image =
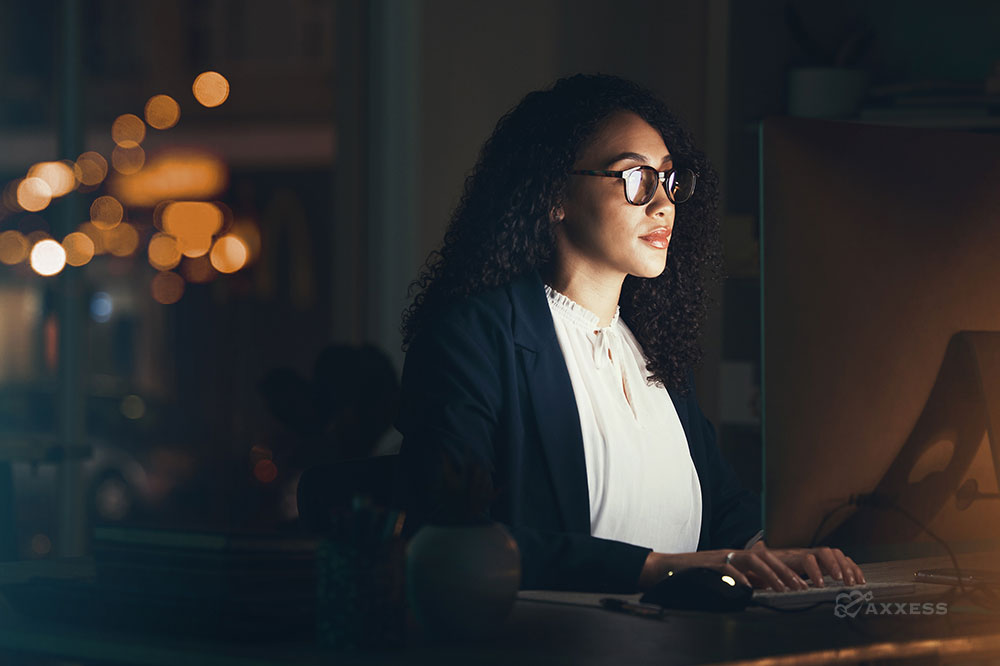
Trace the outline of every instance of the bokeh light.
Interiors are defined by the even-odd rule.
[[[220,208],[213,203],[192,201],[177,201],[169,203],[163,210],[161,220],[164,231],[176,238],[179,250],[187,257],[199,257],[208,253],[211,248],[212,236],[221,229],[223,222],[223,214]]]
[[[76,165],[79,170],[79,179],[82,184],[88,186],[94,186],[99,185],[107,175],[108,167],[107,161],[101,154],[91,151],[82,154],[77,158]]]
[[[71,163],[60,162],[43,162],[32,165],[27,174],[29,178],[35,177],[41,179],[47,183],[50,189],[52,198],[64,196],[77,187],[77,180]]]
[[[17,202],[20,207],[27,211],[36,212],[42,210],[48,206],[52,198],[52,190],[46,181],[38,177],[28,177],[21,181],[17,187]]]
[[[51,239],[45,239],[34,244],[30,253],[30,265],[35,272],[43,276],[51,276],[59,273],[66,266],[66,252],[59,243]]]
[[[171,235],[163,233],[155,233],[149,241],[148,250],[149,264],[160,271],[167,271],[177,266],[180,262],[182,254],[177,245],[176,239]]]
[[[37,533],[31,537],[31,549],[34,554],[40,557],[47,556],[51,551],[52,547],[52,543],[49,537],[43,533]]]
[[[198,75],[195,80],[192,87],[194,95],[198,102],[207,107],[216,107],[225,102],[229,95],[230,88],[228,80],[222,75],[214,71],[207,71]]]
[[[140,396],[133,394],[125,395],[120,404],[120,411],[125,417],[131,420],[140,420],[144,415],[146,410],[144,401]]]
[[[168,271],[158,273],[153,279],[151,286],[151,292],[154,299],[159,303],[167,305],[175,303],[180,300],[184,292],[185,282],[183,278],[176,273]]]
[[[146,122],[152,127],[159,130],[163,130],[168,129],[176,125],[179,120],[180,114],[180,108],[178,103],[170,96],[163,94],[152,96],[147,102],[144,111]]]
[[[278,472],[277,468],[273,461],[268,459],[262,459],[255,464],[253,469],[255,478],[262,483],[269,483],[273,481],[277,478]]]
[[[114,148],[112,152],[112,164],[116,171],[124,175],[130,175],[139,172],[142,168],[145,162],[145,152],[138,144],[131,146],[123,146],[119,145]]]
[[[90,310],[92,318],[99,323],[105,323],[110,320],[114,310],[113,300],[109,294],[102,291],[93,293],[90,303]]]
[[[88,263],[95,255],[95,244],[87,234],[77,231],[67,235],[63,241],[62,245],[66,253],[66,263],[72,266],[82,266]]]
[[[98,228],[102,230],[109,230],[119,225],[122,221],[124,213],[124,209],[122,205],[118,200],[111,196],[101,196],[94,200],[90,208],[90,215],[92,223]]]
[[[111,229],[103,232],[103,244],[106,250],[114,256],[123,257],[131,255],[137,249],[139,242],[139,235],[136,229],[132,225],[123,222]]]
[[[238,271],[246,264],[249,254],[247,246],[242,239],[233,234],[227,234],[216,240],[211,250],[210,259],[213,267],[221,273],[232,273]]]
[[[78,226],[78,231],[88,236],[94,245],[95,255],[105,254],[107,250],[104,246],[104,236],[102,231],[91,222],[86,222]]]
[[[146,127],[144,122],[137,116],[133,114],[123,114],[117,118],[113,123],[111,132],[113,141],[120,147],[129,148],[137,147],[144,139],[146,134]]]
[[[0,262],[9,265],[14,265],[23,261],[27,258],[29,249],[29,243],[25,236],[16,230],[10,230],[0,233]]]
[[[213,155],[200,151],[187,149],[170,151],[159,154],[143,167],[140,173],[115,179],[110,184],[110,192],[129,206],[152,207],[165,200],[206,200],[220,195],[228,185],[228,169],[224,162]]]

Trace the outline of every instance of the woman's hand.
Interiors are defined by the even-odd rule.
[[[818,586],[823,586],[823,575],[828,572],[835,580],[841,580],[847,585],[863,584],[867,582],[861,569],[855,562],[838,548],[823,547],[809,548],[769,549],[762,539],[751,547],[750,552],[756,553],[768,562],[780,562],[800,575],[805,574]]]
[[[710,568],[732,577],[737,582],[757,588],[768,588],[780,591],[795,589],[807,589],[808,585],[799,575],[806,574],[821,587],[823,571],[838,579],[844,579],[848,585],[866,582],[858,566],[838,549],[825,548],[799,549],[770,549],[760,540],[749,550],[738,550],[726,549],[673,554],[650,552],[641,573],[639,583],[640,590],[646,591],[667,575],[667,571],[696,566]],[[734,553],[728,564],[725,559],[729,553]]]

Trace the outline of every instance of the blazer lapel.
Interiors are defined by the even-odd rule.
[[[560,512],[565,529],[570,532],[590,534],[590,512],[586,465],[579,415],[569,374],[557,338],[540,276],[534,270],[511,283],[510,290],[514,318],[513,333],[515,346],[526,380],[526,385]]]

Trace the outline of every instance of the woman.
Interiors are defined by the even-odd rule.
[[[688,566],[708,566],[754,587],[807,588],[801,574],[821,582],[824,572],[851,584],[865,581],[859,567],[838,549],[769,549],[760,537],[760,500],[742,487],[717,449],[714,429],[696,404],[691,368],[702,356],[696,340],[707,311],[703,271],[721,272],[716,174],[666,105],[640,86],[617,77],[579,75],[560,80],[550,89],[531,93],[501,119],[483,147],[439,250],[432,254],[415,285],[421,289],[403,318],[404,364],[397,429],[405,436],[400,451],[408,482],[409,534],[423,523],[487,516],[504,524],[517,542],[522,556],[522,587],[630,593],[649,588],[671,570]]]

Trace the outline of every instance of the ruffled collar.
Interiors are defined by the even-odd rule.
[[[606,327],[599,327],[600,317],[591,311],[550,286],[544,283],[546,295],[553,307],[567,318],[592,332],[600,330],[615,329],[620,318],[620,306],[616,306],[616,310],[610,324]]]
[[[617,358],[621,358],[622,348],[623,343],[620,328],[620,306],[616,306],[616,310],[611,322],[607,327],[599,327],[600,317],[591,311],[546,284],[545,291],[551,307],[561,318],[585,330],[593,345],[593,357],[595,365],[598,369],[602,368],[610,362],[609,353],[614,346]]]

